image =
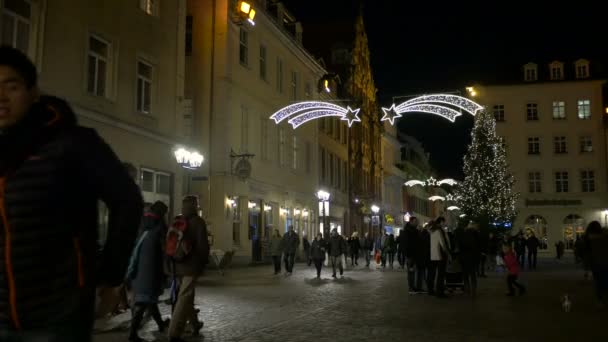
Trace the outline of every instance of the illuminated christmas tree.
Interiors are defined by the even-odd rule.
[[[472,141],[464,158],[464,180],[457,189],[458,201],[460,207],[467,219],[472,219],[487,227],[489,224],[513,222],[516,215],[515,203],[519,194],[513,192],[514,179],[510,172],[506,157],[506,153],[502,138],[496,135],[494,116],[484,111],[477,113],[474,127],[471,134]]]

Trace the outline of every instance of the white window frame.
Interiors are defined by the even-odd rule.
[[[138,57],[136,64],[136,109],[138,113],[144,114],[151,115],[153,111],[154,85],[155,68],[154,65]],[[144,65],[150,69],[150,79],[146,76],[139,73],[139,68],[140,64]],[[145,108],[145,102],[146,90],[150,91],[149,92],[149,108]],[[141,84],[142,94],[139,93],[140,85]]]
[[[528,137],[527,142],[528,140],[528,155],[539,155],[540,153],[540,137]]]
[[[13,21],[13,27],[12,25],[13,34],[10,42],[0,41],[0,43],[9,45],[20,50],[24,53],[29,54],[31,47],[34,27],[33,26],[34,4],[29,0],[21,0],[29,5],[30,17],[27,18],[5,7],[4,1],[0,1],[0,22],[4,25],[5,16],[11,17]],[[26,46],[17,46],[19,33],[19,23],[27,26]],[[2,26],[0,26],[0,37],[3,38],[4,32],[1,31]]]
[[[582,120],[586,120],[591,119],[591,104],[590,100],[587,99],[577,100],[577,115],[578,119]]]
[[[564,76],[563,63],[559,62],[554,62],[549,65],[550,77],[551,80],[563,80],[565,75]]]
[[[554,120],[565,120],[566,118],[566,114],[565,101],[553,101],[552,104],[552,116]]]
[[[569,191],[569,175],[568,171],[557,171],[554,173],[555,181],[555,189],[556,193],[568,193]]]
[[[501,104],[499,104],[493,106],[493,115],[495,119],[496,122],[504,122],[505,120],[505,106]]]
[[[537,67],[526,67],[525,70],[525,81],[530,82],[536,81],[537,79]]]
[[[527,121],[537,121],[539,120],[538,109],[538,104],[534,103],[527,103],[526,108],[527,117]]]
[[[587,135],[588,136],[581,136],[579,140],[580,144],[580,153],[592,153],[593,151],[593,141],[592,137]]]
[[[587,193],[595,192],[596,190],[595,178],[595,174],[594,170],[586,169],[580,171],[581,185],[581,191]]]
[[[160,0],[139,0],[139,9],[141,10],[148,15],[153,16],[158,16],[159,14]]]
[[[172,203],[173,193],[174,183],[173,185],[174,180],[171,173],[166,172],[157,170],[147,167],[141,167],[139,173],[139,182],[142,193],[143,198],[145,203],[153,203],[156,201],[162,201],[169,207]],[[169,177],[170,187],[169,194],[163,194],[158,192],[157,179],[159,175],[165,176]],[[145,172],[152,173],[153,175],[152,187],[152,191],[148,191],[144,189],[143,184],[143,176]]]
[[[95,34],[89,34],[87,41],[87,55],[86,78],[86,83],[85,87],[88,94],[95,96],[108,98],[110,93],[112,62],[112,53],[113,51],[111,42]],[[96,40],[106,45],[107,56],[103,56],[91,50],[91,43],[90,45],[92,39]],[[105,81],[103,93],[99,94],[99,62],[101,61],[105,63]],[[90,60],[92,57],[95,61],[94,85],[94,89],[90,90],[89,87],[89,78]]]
[[[567,148],[567,141],[566,136],[554,136],[554,153],[557,154],[566,154],[568,153]]]

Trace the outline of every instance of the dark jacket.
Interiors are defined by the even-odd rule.
[[[529,252],[537,252],[540,245],[540,242],[538,238],[535,237],[537,236],[532,236],[528,238],[526,242],[527,246]]]
[[[162,294],[164,277],[163,266],[163,247],[165,239],[163,232],[166,229],[165,224],[161,218],[152,213],[146,213],[142,220],[142,228],[143,232],[147,232],[142,241],[137,258],[136,272],[132,281],[132,286],[135,296],[135,303],[156,303],[159,295]]]
[[[459,229],[459,232],[456,233],[456,240],[458,247],[460,261],[461,261],[463,265],[476,265],[480,258],[481,253],[480,240],[479,232],[474,229]]]
[[[499,239],[495,236],[491,237],[488,237],[487,248],[487,253],[491,255],[497,255],[499,251]]]
[[[305,252],[308,252],[310,250],[311,246],[311,245],[307,238],[305,237],[302,239],[303,243],[303,248]]]
[[[284,253],[289,254],[295,254],[300,243],[298,235],[294,232],[295,233],[287,232],[283,237],[283,249]]]
[[[404,235],[403,241],[404,239],[405,251],[406,257],[411,258],[415,258],[418,253],[417,249],[418,249],[420,244],[419,239],[419,232],[416,226],[412,225],[409,222],[405,227],[403,232],[400,234]]]
[[[281,256],[283,252],[282,239],[280,236],[276,237],[273,235],[270,240],[269,247],[271,257],[272,256]]]
[[[383,250],[384,253],[396,253],[397,249],[397,245],[394,236],[390,235],[386,241],[385,247]]]
[[[324,241],[315,239],[312,243],[311,248],[311,258],[314,260],[323,260],[325,259],[325,255],[326,249]]]
[[[519,235],[518,235],[515,240],[515,244],[514,248],[518,256],[519,254],[525,253],[526,245],[526,241],[523,236]]]
[[[329,256],[331,256],[336,257],[346,253],[347,252],[346,247],[346,242],[344,238],[340,235],[332,235],[329,240],[327,244],[327,249]]]
[[[374,241],[371,237],[365,238],[365,237],[361,239],[362,243],[362,248],[363,250],[372,251],[374,247]]]
[[[96,284],[116,286],[123,282],[141,217],[143,206],[140,191],[116,155],[94,130],[78,126],[74,114],[65,102],[57,98],[42,97],[21,122],[0,133],[0,266],[0,331],[10,329],[51,330],[61,324],[75,321],[92,323]],[[97,253],[98,200],[104,201],[109,210],[108,238],[102,252]]]
[[[588,254],[589,260],[588,262],[592,269],[600,269],[604,271],[608,269],[608,232],[604,229],[601,234],[585,234],[590,236],[587,237],[589,251]]]
[[[169,264],[166,270],[169,275],[173,274],[173,269],[171,264],[173,264],[175,268],[175,275],[180,276],[200,276],[203,272],[209,260],[210,247],[209,246],[206,222],[200,216],[196,215],[188,218],[188,225],[183,238],[192,243],[192,247],[191,252],[182,260],[173,263],[169,259]]]
[[[359,238],[354,237],[349,240],[350,253],[358,253],[361,248],[360,242]]]
[[[430,241],[430,233],[428,229],[424,229],[420,231],[419,236],[420,248],[417,249],[417,256],[419,262],[424,263],[429,263],[431,258],[430,255],[431,242]]]

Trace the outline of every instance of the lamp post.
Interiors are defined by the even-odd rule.
[[[198,151],[194,150],[190,150],[183,147],[176,147],[173,153],[177,163],[183,168],[185,173],[187,176],[187,194],[190,194],[191,180],[191,176],[190,172],[197,170],[200,168],[204,160],[204,158]]]
[[[322,218],[323,234],[326,239],[329,234],[329,224],[327,219],[325,219],[329,217],[329,205],[330,193],[322,190],[318,190],[316,194],[319,201],[320,211]]]
[[[372,205],[370,208],[374,215],[372,217],[372,225],[375,217],[378,219],[376,220],[379,228],[378,227],[378,232],[380,232],[380,228],[382,227],[382,222],[380,214],[379,216],[380,208],[376,205]],[[372,235],[375,235],[373,232],[372,233]]]

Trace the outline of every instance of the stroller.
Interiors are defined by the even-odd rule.
[[[446,290],[450,293],[454,293],[457,290],[464,292],[464,279],[462,270],[462,266],[456,255],[452,260],[448,262],[446,270],[445,285]]]

